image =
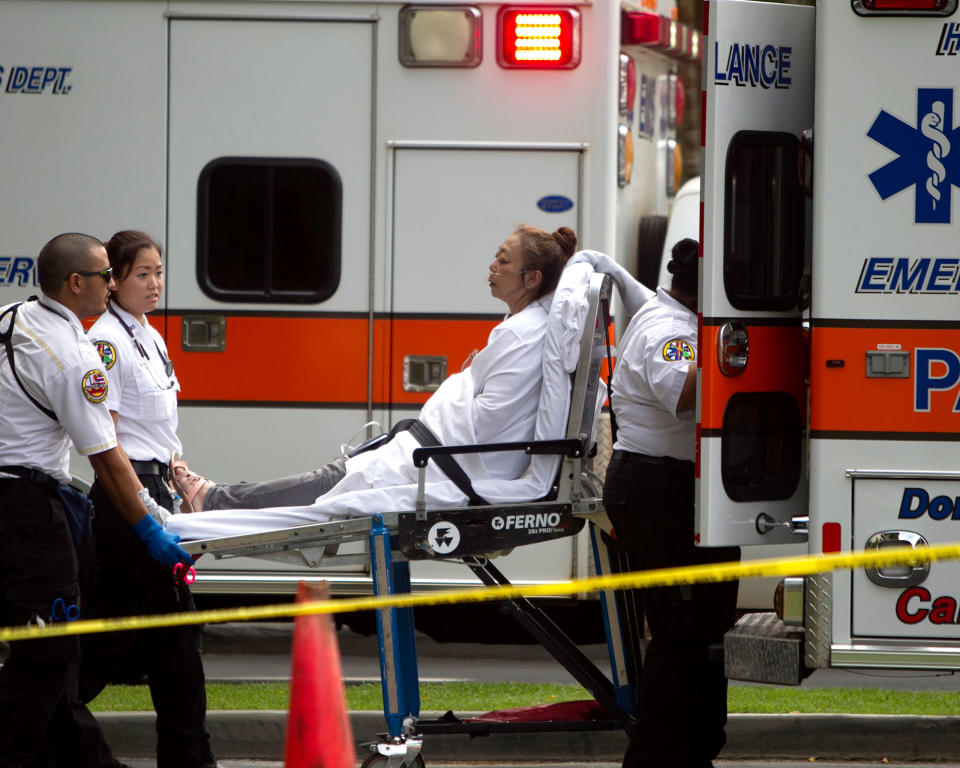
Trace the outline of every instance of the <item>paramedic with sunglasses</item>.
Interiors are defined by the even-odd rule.
[[[116,425],[117,439],[128,455],[141,482],[163,509],[159,513],[164,519],[175,506],[169,483],[169,457],[182,449],[178,436],[177,393],[180,388],[162,336],[147,322],[146,315],[156,309],[163,287],[163,265],[160,246],[143,232],[127,230],[115,234],[105,245],[116,281],[105,311],[87,334],[100,354],[109,389],[105,403]],[[216,765],[205,724],[205,681],[199,649],[199,626],[186,626],[86,635],[81,639],[80,696],[85,703],[96,697],[122,667],[146,674],[157,717],[157,768],[205,768]],[[163,614],[196,610],[186,579],[176,577],[170,567],[153,563],[110,500],[98,476],[89,494],[95,508],[94,526],[96,554],[85,609],[87,615],[98,618],[144,614]]]
[[[78,549],[89,530],[91,512],[84,496],[68,486],[71,442],[89,460],[111,498],[127,534],[166,570],[189,557],[147,512],[156,505],[148,498],[117,439],[105,402],[109,389],[100,359],[84,333],[80,319],[103,312],[113,280],[103,243],[87,235],[72,233],[57,236],[43,247],[36,262],[41,298],[0,308],[0,597],[2,625],[42,625],[78,618]],[[10,655],[0,670],[0,767],[52,765],[74,768],[115,768],[120,765],[112,756],[95,719],[79,699],[77,677],[79,643],[75,635],[10,642]]]

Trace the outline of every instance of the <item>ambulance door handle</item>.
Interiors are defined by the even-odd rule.
[[[755,521],[755,527],[758,533],[762,535],[778,528],[786,528],[792,533],[797,535],[806,536],[808,532],[809,519],[809,515],[794,515],[790,521],[778,521],[767,513],[759,513]]]
[[[724,322],[717,331],[717,349],[718,365],[722,374],[729,377],[738,376],[745,370],[749,356],[749,336],[745,322],[738,320]]]
[[[923,564],[865,568],[866,577],[877,586],[897,589],[915,586],[923,582],[929,574],[930,563]],[[887,530],[876,533],[869,537],[864,547],[864,551],[873,552],[890,548],[907,548],[915,549],[929,547],[928,541],[921,535],[910,531]]]
[[[437,390],[446,377],[447,369],[447,358],[443,356],[415,355],[408,355],[403,358],[403,372],[402,377],[403,390],[409,392],[432,392]]]
[[[184,315],[182,322],[182,348],[187,351],[223,351],[225,347],[225,315]]]

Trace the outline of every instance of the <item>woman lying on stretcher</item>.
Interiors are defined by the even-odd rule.
[[[418,418],[442,445],[530,441],[536,428],[543,438],[562,436],[569,399],[569,374],[574,368],[560,369],[562,354],[555,343],[556,330],[578,348],[584,315],[567,312],[580,305],[586,310],[585,288],[594,269],[612,274],[628,310],[634,311],[652,294],[605,255],[587,251],[576,254],[575,262],[588,262],[567,273],[555,300],[551,295],[577,242],[572,231],[563,227],[552,235],[532,227],[521,227],[502,244],[487,276],[492,295],[506,302],[511,314],[491,332],[487,345],[462,372],[450,376],[423,406]],[[171,465],[180,494],[201,514],[176,516],[165,527],[185,539],[210,539],[411,508],[415,501],[418,471],[411,461],[412,450],[421,444],[411,432],[401,432],[380,448],[345,459],[341,458],[316,471],[268,482],[216,485],[192,473],[181,463]],[[481,497],[496,504],[541,497],[555,477],[521,451],[458,455],[456,459]],[[466,503],[465,492],[431,461],[426,470],[426,495],[429,508],[453,507]],[[551,352],[549,367],[544,360],[545,336]]]
[[[522,225],[500,245],[486,276],[492,295],[507,304],[509,314],[490,334],[487,346],[469,361],[474,386],[471,407],[474,442],[528,440],[532,437],[540,391],[543,340],[550,300],[566,261],[575,252],[577,239],[573,231],[563,227],[551,234],[536,227]],[[310,472],[268,481],[217,485],[189,471],[184,461],[173,461],[171,467],[174,484],[191,511],[309,505],[344,478],[351,466],[342,456],[326,466]],[[480,456],[487,477],[514,478],[522,472],[530,458],[516,452]],[[453,413],[438,389],[424,407],[423,412],[437,411],[441,420],[463,420],[462,408]],[[380,474],[378,485],[414,482],[404,473],[394,477]],[[443,434],[436,435],[443,444],[448,442]]]

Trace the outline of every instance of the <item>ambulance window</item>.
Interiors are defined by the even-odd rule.
[[[724,289],[733,308],[745,310],[788,310],[798,305],[798,293],[804,254],[804,202],[797,173],[799,142],[793,134],[744,131],[736,134],[731,141],[726,158],[724,241]]]
[[[321,302],[332,296],[340,280],[341,201],[342,193],[340,177],[331,165],[314,159],[246,158],[229,157],[212,160],[201,172],[198,187],[198,245],[197,274],[200,287],[210,297],[221,301],[254,302]]]
[[[723,419],[721,442],[721,477],[727,496],[738,502],[788,499],[796,491],[800,477],[801,451],[803,438],[799,407],[791,395],[781,392],[737,393],[730,398]]]

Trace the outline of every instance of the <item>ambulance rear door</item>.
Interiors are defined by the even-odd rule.
[[[956,95],[960,32],[956,2],[927,2],[866,9],[863,4],[829,3],[818,10],[817,139],[815,173],[810,434],[811,489],[810,520],[811,551],[849,550],[856,552],[932,546],[960,540],[960,260],[957,255],[960,172],[960,106]],[[831,666],[960,669],[960,563],[945,561],[916,566],[850,570],[833,574]]]
[[[324,9],[314,18],[210,17],[179,12],[170,19],[167,343],[181,380],[180,431],[187,458],[204,459],[197,469],[222,482],[278,477],[320,466],[339,453],[340,445],[365,423],[368,411],[370,313],[374,22]],[[334,76],[336,71],[350,71],[350,78]]]
[[[792,517],[806,513],[805,441],[808,344],[802,321],[802,292],[807,236],[806,205],[798,171],[802,130],[813,126],[814,8],[738,0],[713,0],[704,3],[705,60],[703,69],[702,248],[700,304],[697,499],[697,540],[700,545],[773,544],[799,540],[789,528]]]

